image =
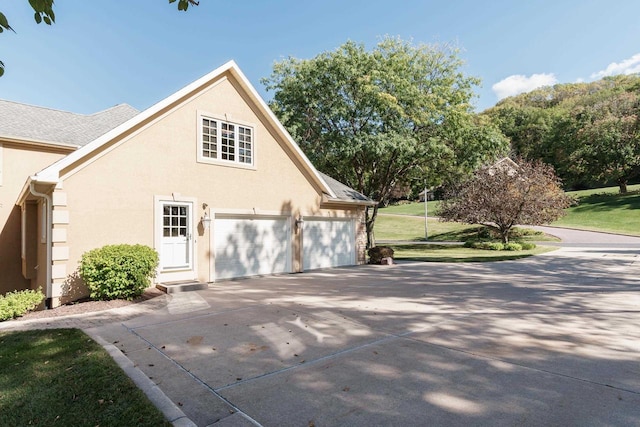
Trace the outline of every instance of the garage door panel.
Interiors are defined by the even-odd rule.
[[[306,220],[304,227],[304,244],[303,262],[305,270],[351,265],[355,264],[355,239],[354,226],[352,220]]]
[[[272,218],[268,219],[248,218],[221,218],[215,220],[214,227],[215,239],[215,261],[216,279],[222,279],[267,274],[291,272],[290,226],[287,218]]]

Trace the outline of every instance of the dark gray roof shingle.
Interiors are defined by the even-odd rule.
[[[336,195],[336,199],[340,200],[352,202],[367,202],[372,203],[373,201],[369,198],[346,185],[323,173],[318,171],[319,174],[330,188]]]
[[[126,104],[120,104],[103,111],[88,115],[79,114],[29,105],[0,99],[0,136],[31,140],[69,144],[77,146],[83,146],[133,117],[139,113],[136,109]]]

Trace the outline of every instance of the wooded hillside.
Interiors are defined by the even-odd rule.
[[[589,83],[560,84],[505,99],[481,114],[489,117],[511,141],[512,154],[531,160],[541,160],[554,166],[567,188],[578,189],[610,183],[619,185],[621,192],[626,192],[627,183],[640,178],[640,75],[620,75]]]

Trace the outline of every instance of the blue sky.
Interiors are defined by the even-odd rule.
[[[476,88],[476,109],[480,111],[493,105],[502,97],[540,85],[592,80],[610,74],[640,72],[640,3],[636,0],[446,1],[406,1],[350,0],[334,1],[200,0],[200,6],[181,12],[166,0],[122,0],[100,1],[56,0],[56,25],[35,24],[28,0],[4,0],[0,7],[17,33],[0,33],[0,58],[6,65],[5,75],[0,78],[0,98],[81,113],[93,113],[125,102],[139,109],[145,109],[233,58],[267,101],[272,94],[265,91],[259,80],[270,74],[274,62],[288,56],[310,58],[324,51],[333,50],[349,39],[373,47],[382,35],[399,36],[417,43],[453,43],[460,47],[465,73],[481,78],[483,86]]]

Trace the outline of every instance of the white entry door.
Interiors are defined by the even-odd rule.
[[[191,279],[193,275],[193,254],[192,217],[193,203],[188,202],[162,201],[160,206],[161,212],[161,217],[160,258],[160,269],[162,273],[167,273],[183,271],[187,273],[184,275],[175,275],[174,279],[179,280],[186,278]]]

